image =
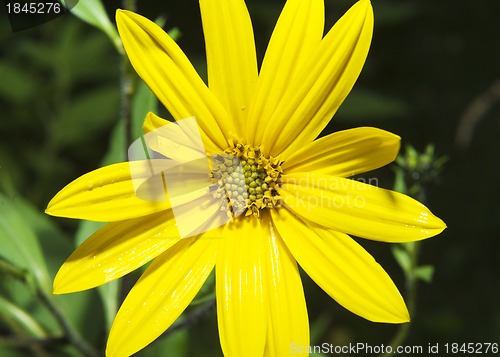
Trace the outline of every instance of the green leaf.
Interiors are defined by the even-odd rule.
[[[431,283],[433,279],[434,271],[435,271],[434,266],[430,265],[424,265],[417,267],[415,270],[415,276],[419,279],[427,283]]]
[[[19,357],[19,349],[14,346],[2,345],[0,345],[0,356],[5,357]]]
[[[142,125],[146,116],[149,112],[157,113],[158,107],[158,101],[153,93],[141,79],[137,83],[137,87],[134,95],[132,101],[132,135],[135,139],[143,135]]]
[[[395,245],[393,246],[392,247],[392,252],[396,260],[401,267],[404,272],[407,276],[411,274],[411,259],[410,254],[408,250],[404,249],[399,245]]]
[[[398,192],[405,193],[405,195],[408,191],[408,190],[405,179],[405,174],[404,170],[400,167],[396,167],[395,170],[395,180],[393,189]]]
[[[37,78],[33,76],[24,68],[20,67],[16,67],[9,63],[0,60],[0,96],[6,99],[7,101],[20,102],[26,101],[33,96],[37,87]]]
[[[167,32],[170,37],[175,41],[176,41],[182,36],[182,32],[181,31],[178,27],[174,27]],[[158,20],[162,20],[162,18],[159,18],[156,22],[160,27],[164,26],[158,23],[159,22]]]
[[[75,146],[84,142],[104,128],[111,126],[116,119],[116,112],[119,107],[119,92],[114,84],[86,92],[72,99],[71,105],[65,107],[60,116],[65,119],[56,127],[58,145],[63,146]]]
[[[126,140],[125,125],[124,121],[119,121],[115,126],[111,134],[109,147],[101,163],[102,167],[103,166],[126,161],[127,157],[126,152],[127,148],[126,144]]]
[[[145,356],[167,356],[186,357],[188,356],[189,334],[186,329],[181,329],[171,334],[165,338],[150,346],[145,352]]]
[[[123,54],[123,49],[121,41],[116,28],[111,22],[101,1],[99,0],[82,0],[69,11],[85,22],[103,31],[111,40],[119,52]]]
[[[0,316],[4,322],[6,320],[13,330],[20,330],[25,333],[32,337],[37,337],[39,338],[46,337],[46,333],[43,328],[39,325],[37,321],[33,319],[31,315],[18,307],[7,300],[0,296]]]
[[[316,345],[321,343],[321,339],[325,334],[332,321],[332,314],[327,312],[326,312],[319,315],[312,323],[310,329],[311,340],[311,345]]]
[[[44,256],[37,236],[33,228],[32,223],[23,213],[16,202],[6,197],[0,193],[0,245],[2,249],[1,253],[3,257],[8,257],[10,262],[19,268],[26,269],[33,275],[38,286],[46,292],[50,292],[52,286]]]
[[[119,281],[113,281],[96,288],[103,306],[107,331],[109,331],[118,309],[118,299],[120,291],[120,285]],[[85,221],[85,220],[80,223],[75,236],[76,246],[80,245],[84,241],[95,232],[105,225],[106,223],[101,222]]]

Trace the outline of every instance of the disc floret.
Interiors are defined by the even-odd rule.
[[[212,170],[211,175],[215,191],[214,196],[218,198],[225,198],[228,204],[230,217],[235,217],[245,212],[246,216],[253,215],[258,217],[261,209],[279,207],[282,202],[277,189],[281,186],[282,161],[277,158],[263,156],[262,147],[253,147],[247,144],[230,142],[231,146],[225,150],[223,154],[217,154],[211,155]]]

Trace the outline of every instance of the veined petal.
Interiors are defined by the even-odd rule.
[[[268,235],[267,262],[265,279],[267,295],[267,303],[269,314],[269,319],[267,331],[266,348],[264,355],[269,357],[295,355],[309,355],[305,353],[293,352],[293,346],[309,346],[309,327],[307,310],[302,283],[296,261],[285,245],[278,233],[270,224],[267,213],[263,218],[263,225],[268,225],[271,230]]]
[[[255,93],[250,105],[247,126],[247,132],[249,143],[253,145],[261,145],[263,130],[269,119],[281,100],[291,81],[309,59],[311,53],[315,53],[323,35],[324,27],[324,0],[288,0],[285,5],[274,30],[264,57]]]
[[[253,92],[258,75],[255,45],[251,21],[244,0],[201,0],[200,4],[203,28],[206,44],[208,79],[210,89],[226,108],[238,129],[241,136],[244,129],[242,125],[246,117],[250,98]]]
[[[224,133],[236,132],[226,110],[203,82],[186,56],[174,41],[159,27],[148,19],[129,11],[118,10],[116,14],[117,26],[127,54],[136,71],[176,120],[183,119],[194,116],[200,126],[204,142],[210,152],[226,148],[228,144]]]
[[[316,283],[335,300],[350,311],[371,321],[379,322],[400,323],[409,321],[409,315],[404,302],[398,290],[391,279],[375,259],[351,238],[345,234],[326,229],[314,224],[306,224],[292,213],[285,209],[271,211],[273,222],[288,247],[301,266]]]
[[[330,229],[364,238],[388,242],[404,242],[420,240],[439,234],[446,226],[442,220],[432,214],[429,209],[414,199],[400,193],[380,188],[357,181],[328,175],[312,172],[310,173],[295,173],[291,175],[284,175],[282,188],[278,190],[285,205],[296,214]]]
[[[163,333],[180,315],[189,304],[198,292],[214,267],[219,239],[212,239],[206,236],[183,239],[153,261],[132,289],[123,303],[113,323],[108,341],[106,354],[108,357],[129,356],[143,348]],[[217,238],[218,232],[212,231],[210,237]]]
[[[58,294],[74,292],[92,288],[116,279],[140,267],[165,251],[180,239],[171,209],[148,216],[108,224],[96,232],[74,251],[61,267],[54,280],[54,293]]]
[[[216,286],[217,312],[220,340],[224,356],[236,356],[259,357],[263,356],[265,345],[268,312],[265,303],[264,281],[265,263],[265,242],[267,238],[268,230],[261,227],[260,220],[242,218],[227,224],[223,232],[224,236],[217,259],[216,268]]]
[[[361,0],[352,7],[334,26],[321,42],[316,51],[310,54],[307,62],[302,66],[301,70],[288,84],[286,92],[281,94],[281,99],[279,104],[271,117],[266,118],[268,124],[264,132],[263,143],[271,155],[275,156],[279,155],[285,159],[304,145],[314,140],[330,120],[353,86],[360,73],[368,52],[371,40],[373,28],[373,11],[369,0]]]
[[[208,231],[223,225],[229,220],[228,215],[229,210],[226,199],[214,198],[211,192],[207,192],[206,194],[184,205],[181,205],[173,208],[177,227],[182,238],[189,237]]]
[[[142,129],[143,129],[144,134],[146,134],[152,131],[154,131],[164,126],[166,126],[172,124],[174,124],[170,121],[162,118],[155,114],[151,112],[149,112],[146,117],[143,123]]]
[[[61,190],[56,195],[49,203],[46,212],[51,215],[56,216],[91,220],[96,221],[110,222],[139,217],[170,208],[170,203],[163,191],[163,201],[143,200],[136,195],[131,171],[135,178],[147,178],[151,176],[147,163],[140,161],[134,161],[115,164],[103,167],[86,174],[76,179]]]
[[[289,173],[314,171],[319,173],[342,177],[350,176],[379,168],[395,160],[400,147],[400,137],[389,132],[375,128],[361,127],[333,133],[310,143],[292,154],[287,159],[283,165],[284,171]]]
[[[190,118],[173,123],[161,118],[155,114],[150,112],[147,115],[143,125],[143,129],[145,133],[143,138],[148,148],[176,161],[180,164],[186,163],[204,158],[208,161],[206,150],[204,147],[199,129],[194,118]]]

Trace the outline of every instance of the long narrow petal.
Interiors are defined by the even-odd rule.
[[[110,223],[96,232],[74,251],[61,267],[54,280],[54,293],[58,294],[79,291],[95,287],[121,277],[145,264],[165,251],[180,239],[171,210],[120,222]]]
[[[253,93],[258,76],[255,44],[250,16],[243,0],[201,0],[200,4],[206,47],[209,88],[221,102],[228,111],[241,136],[243,133],[243,124],[247,114],[250,97]]]
[[[316,140],[293,153],[283,164],[284,171],[288,173],[314,171],[319,173],[342,177],[346,177],[376,169],[394,161],[400,148],[400,137],[384,130],[367,127],[361,127],[337,132]]]
[[[283,176],[284,183],[279,192],[285,205],[298,215],[328,228],[360,237],[388,242],[406,242],[424,239],[438,234],[446,228],[443,221],[431,213],[429,209],[417,201],[400,193],[380,188],[357,181],[312,172],[310,173],[298,173]]]
[[[165,331],[180,315],[193,299],[214,267],[219,239],[212,239],[208,237],[196,237],[182,240],[154,260],[132,289],[123,303],[113,323],[108,341],[107,352],[107,357],[129,356],[148,345]],[[216,237],[217,233],[211,231],[211,237]]]
[[[141,177],[149,177],[151,173],[147,169],[148,165],[143,162],[125,162],[99,168],[76,179],[65,187],[49,202],[46,213],[55,216],[110,222],[139,217],[170,208],[170,203],[162,189],[163,201],[144,200],[138,197],[134,188],[132,172],[136,178]]]
[[[265,345],[267,322],[267,308],[265,304],[264,279],[264,266],[265,244],[267,230],[263,230],[258,219],[248,219],[242,218],[230,223],[224,228],[224,236],[220,251],[217,257],[216,270],[216,281],[217,313],[221,346],[225,356],[236,356],[259,357],[263,356]]]
[[[324,27],[324,0],[288,0],[285,5],[274,30],[265,55],[260,73],[256,91],[250,106],[247,124],[247,134],[251,145],[261,145],[263,129],[278,105],[290,82],[309,59],[311,53],[315,53],[323,35]]]
[[[371,5],[369,0],[361,0],[352,7],[334,26],[321,42],[316,51],[310,54],[309,59],[298,74],[289,82],[286,92],[282,94],[281,101],[271,117],[266,118],[268,124],[264,133],[263,142],[273,156],[281,155],[285,159],[304,145],[314,140],[330,120],[353,86],[360,73],[368,52],[371,40],[373,28],[373,14]]]
[[[194,200],[183,205],[177,206],[173,208],[177,228],[182,238],[189,237],[205,232],[223,225],[229,220],[228,215],[229,210],[226,199],[216,198],[209,192],[204,195]]]
[[[284,356],[300,354],[294,352],[293,346],[309,346],[309,324],[305,298],[299,271],[295,260],[276,231],[271,225],[266,214],[263,224],[268,225],[271,231],[268,235],[267,250],[268,254],[265,279],[267,295],[267,304],[269,313],[268,332],[266,344],[265,356]]]
[[[409,315],[404,302],[398,290],[391,279],[379,264],[359,245],[351,238],[345,234],[322,228],[313,224],[306,224],[286,209],[272,212],[273,222],[288,247],[301,266],[312,279],[326,292],[339,303],[352,312],[369,320],[377,322],[399,323],[409,321]]]
[[[143,141],[147,146],[147,148],[155,151],[182,164],[195,160],[204,158],[208,161],[206,150],[203,144],[201,134],[197,126],[195,118],[189,118],[177,121],[174,123],[161,118],[155,114],[150,112],[147,115],[143,125],[144,132]]]
[[[165,106],[176,120],[183,119],[194,116],[201,128],[203,139],[209,150],[224,149],[228,146],[224,133],[236,132],[227,112],[213,94],[203,82],[186,56],[174,41],[159,27],[149,20],[137,14],[119,9],[116,14],[117,26],[127,54],[136,71]]]

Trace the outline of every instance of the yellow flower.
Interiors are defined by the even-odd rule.
[[[315,140],[350,91],[362,68],[371,42],[373,15],[370,1],[362,0],[355,4],[323,38],[324,0],[288,0],[273,33],[259,73],[257,65],[251,22],[243,0],[200,0],[207,52],[208,82],[206,86],[177,44],[154,23],[132,12],[117,11],[117,24],[125,49],[134,68],[176,120],[192,117],[196,119],[206,154],[212,156],[210,188],[191,190],[189,182],[184,183],[184,200],[147,200],[139,198],[133,183],[135,163],[121,163],[98,169],[75,180],[57,194],[46,209],[50,215],[110,222],[81,245],[62,266],[54,282],[54,293],[68,293],[91,288],[116,279],[153,260],[126,298],[115,319],[108,339],[107,356],[130,355],[145,347],[163,333],[187,307],[215,267],[217,311],[221,346],[225,356],[283,356],[292,354],[294,346],[309,345],[309,327],[305,300],[297,262],[312,279],[334,299],[352,312],[372,321],[398,323],[409,321],[405,303],[391,279],[373,258],[347,234],[384,242],[408,242],[435,236],[445,228],[445,224],[420,203],[404,195],[346,178],[352,175],[376,169],[393,161],[399,149],[400,137],[382,130],[366,127],[342,131]],[[176,224],[178,219],[191,220],[194,231],[215,216],[223,202],[232,219],[224,225],[220,222],[182,240]],[[144,124],[145,133],[153,131],[169,123],[150,112]],[[240,186],[225,186],[232,172]],[[178,152],[162,152],[168,157],[182,156],[186,149]],[[177,206],[184,209],[184,218],[174,213]]]

